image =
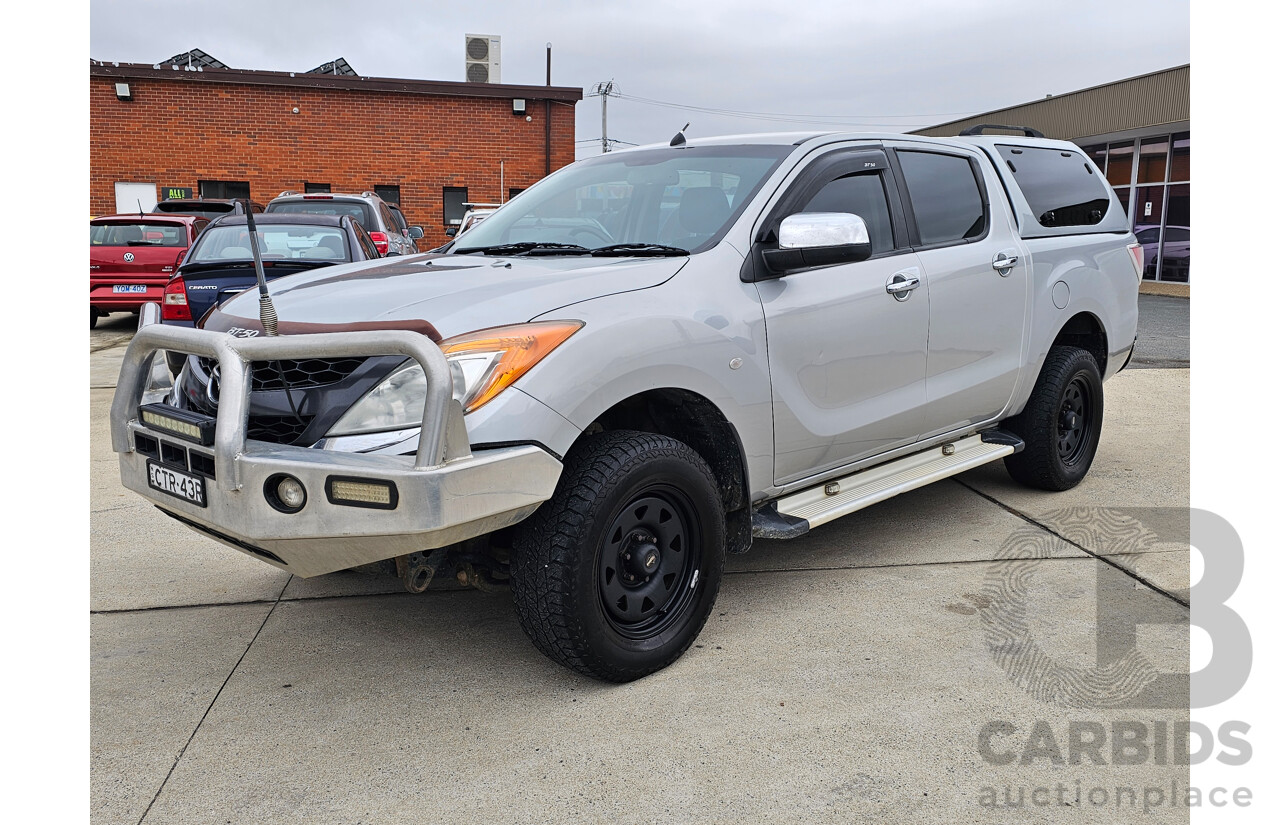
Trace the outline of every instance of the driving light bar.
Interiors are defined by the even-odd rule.
[[[331,504],[393,510],[398,506],[398,491],[393,482],[362,478],[330,476],[326,479],[325,488],[326,496]]]
[[[163,431],[204,446],[213,445],[216,422],[215,418],[192,411],[178,409],[164,404],[147,404],[139,407],[139,417],[146,426]]]

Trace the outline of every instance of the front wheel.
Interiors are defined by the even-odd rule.
[[[591,437],[570,452],[554,496],[521,525],[514,544],[511,580],[514,602],[522,628],[543,654],[582,674],[608,681],[629,682],[665,667],[683,654],[699,633],[715,603],[725,561],[725,518],[715,479],[705,461],[687,445],[670,437],[631,431],[611,431]]]
[[[1026,445],[1023,451],[1005,458],[1006,468],[1014,479],[1027,486],[1053,491],[1062,491],[1076,486],[1088,472],[1098,447],[1103,419],[1103,396],[1102,379],[1095,358],[1087,351],[1078,347],[1061,346],[1051,348],[1023,413],[1004,422],[1004,428],[1023,438]]]

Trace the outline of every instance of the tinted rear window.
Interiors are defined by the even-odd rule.
[[[270,213],[311,214],[353,217],[367,229],[378,229],[378,223],[374,220],[373,211],[367,204],[359,201],[343,201],[327,199],[282,201],[269,204],[265,211]]]
[[[986,221],[983,197],[969,159],[959,156],[917,151],[899,151],[897,155],[902,169],[922,245],[951,243],[981,236],[985,230]]]
[[[343,230],[335,227],[283,224],[257,224],[261,258],[265,261],[280,260],[299,260],[345,262],[352,259]],[[218,261],[244,261],[253,260],[247,228],[240,226],[213,226],[204,233],[188,259],[191,263],[206,263]]]
[[[1094,225],[1102,221],[1109,207],[1110,199],[1106,184],[1092,169],[1081,153],[1067,150],[999,145],[997,148],[1040,224],[1045,227],[1058,227]]]
[[[90,224],[90,246],[140,246],[187,247],[187,231],[185,226],[180,224],[139,222],[131,223]]]
[[[169,213],[219,215],[234,211],[234,204],[228,203],[203,202],[162,201],[155,206],[153,211]]]

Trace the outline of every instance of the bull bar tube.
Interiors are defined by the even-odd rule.
[[[552,495],[561,471],[561,461],[538,446],[524,445],[471,452],[461,405],[453,398],[453,379],[443,353],[430,338],[403,329],[238,338],[225,333],[159,324],[159,305],[150,302],[141,311],[138,330],[126,351],[111,409],[111,448],[119,455],[122,483],[182,522],[215,539],[299,576],[308,577],[448,545],[517,523]],[[425,374],[427,389],[419,444],[415,456],[367,455],[248,440],[251,362],[281,359],[372,356],[401,355],[419,362]],[[163,429],[147,427],[138,414],[156,353],[165,350],[214,358],[220,366],[220,392],[212,448],[195,447]],[[135,450],[137,433],[184,450],[212,452],[214,479],[205,478],[205,507],[154,489],[148,482],[148,457]],[[394,484],[397,495],[393,509],[376,509],[335,502],[327,493],[334,477]],[[268,480],[283,473],[298,479],[307,490],[306,504],[297,512],[285,513],[270,505],[265,490]]]

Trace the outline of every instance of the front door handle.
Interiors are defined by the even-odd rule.
[[[1019,257],[1015,254],[1009,254],[1005,252],[998,252],[992,262],[992,267],[1002,276],[1007,276],[1015,265],[1019,262]]]
[[[904,301],[908,299],[912,291],[920,286],[920,279],[912,274],[900,272],[893,275],[886,284],[886,292],[899,301]]]

